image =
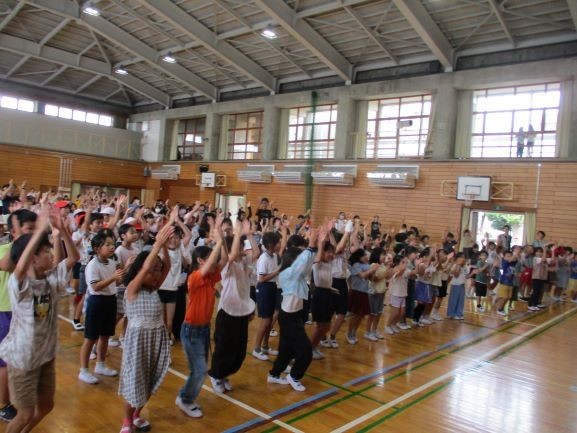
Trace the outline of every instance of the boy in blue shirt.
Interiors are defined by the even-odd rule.
[[[507,314],[504,310],[505,303],[512,297],[516,260],[511,249],[504,252],[501,262],[501,275],[499,279],[499,284],[496,290],[497,298],[495,304],[498,314],[503,316]]]

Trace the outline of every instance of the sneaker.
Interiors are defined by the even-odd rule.
[[[427,317],[426,317],[422,319],[422,322],[426,325],[430,325],[434,324],[434,321]]]
[[[540,309],[543,309],[547,307],[547,305],[545,304],[539,304],[536,306]]]
[[[98,362],[94,370],[95,375],[96,374],[110,377],[114,377],[118,375],[118,373],[116,370],[112,369],[109,368],[104,365],[99,365]]]
[[[424,327],[427,325],[421,320],[418,322],[417,322],[416,326],[420,327]]]
[[[456,316],[455,319],[458,320],[464,320],[464,316]]]
[[[99,381],[97,377],[96,377],[88,371],[81,370],[78,376],[79,380],[80,380],[88,384],[97,384]]]
[[[433,319],[436,321],[442,321],[444,320],[438,313],[434,315],[433,314]]]
[[[215,392],[216,393],[221,394],[225,393],[226,389],[225,390],[224,384],[222,380],[216,379],[210,376],[209,376],[212,386],[212,387]]]
[[[279,376],[277,377],[273,376],[270,374],[269,374],[267,379],[267,383],[284,385],[288,385],[289,383],[286,377]]]
[[[385,326],[385,333],[389,335],[394,335],[395,333],[392,327],[390,326]]]
[[[233,390],[233,387],[231,383],[228,378],[226,378],[222,380],[222,382],[226,391],[229,392]]]
[[[529,309],[527,310],[532,311],[539,311],[539,308],[534,306],[531,306],[527,308]]]
[[[77,320],[73,320],[73,321],[72,325],[74,330],[78,331],[82,331],[84,330],[84,326]]]
[[[332,348],[331,343],[329,339],[324,339],[320,341],[320,345],[325,348]]]
[[[577,299],[572,299],[571,302],[577,304]]]
[[[10,422],[16,415],[17,411],[11,404],[7,404],[7,405],[0,409],[0,419],[6,422]]]
[[[477,311],[482,313],[485,312],[485,308],[481,306],[478,306],[477,309]]]
[[[278,331],[274,330],[276,329],[271,329],[270,333],[269,331],[269,336],[272,337],[277,337],[278,335]]]
[[[376,331],[374,332],[373,333],[373,334],[377,339],[382,340],[384,339],[384,335],[383,335],[377,331]]]
[[[374,341],[372,342],[378,341],[378,338],[371,332],[365,332],[364,334],[364,338],[370,341]]]
[[[279,353],[278,350],[277,350],[270,348],[261,348],[261,352],[265,354],[265,355],[278,356]]]
[[[348,344],[353,345],[357,344],[358,341],[354,335],[347,333],[346,335],[346,339],[348,343]]]
[[[92,351],[89,356],[90,361],[91,360],[95,360],[97,357],[97,356],[96,352]]]
[[[498,314],[502,316],[506,316],[507,313],[503,310],[498,310],[497,313]]]
[[[108,342],[108,346],[111,347],[116,347],[120,346],[120,341],[117,339],[113,338],[109,338]]]
[[[411,329],[411,327],[405,323],[397,323],[397,325],[396,325],[399,329],[403,330],[407,330]]]
[[[268,361],[269,358],[268,357],[263,351],[257,351],[255,348],[252,352],[252,356],[262,361]]]
[[[138,417],[133,420],[133,425],[136,430],[136,431],[143,432],[147,432],[151,430],[151,426],[150,422],[143,418]]]
[[[320,360],[325,358],[325,356],[321,351],[317,349],[313,349],[312,352],[312,359],[315,360]]]
[[[335,340],[337,339],[329,339],[331,347],[335,349],[339,347],[339,345],[337,341]]]
[[[188,416],[194,418],[199,418],[203,416],[203,414],[201,410],[200,411],[200,407],[194,404],[187,404],[183,402],[181,397],[179,396],[178,396],[175,401],[175,405],[179,408]]]
[[[391,327],[394,333],[397,334],[401,332],[401,331],[398,327],[393,325],[392,327]]]
[[[287,374],[287,381],[295,391],[301,392],[305,392],[306,388],[300,381],[295,379],[289,374],[288,376]]]

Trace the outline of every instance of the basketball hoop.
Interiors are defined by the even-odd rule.
[[[473,202],[478,196],[477,194],[465,194],[464,197],[465,206],[467,207],[471,207]]]

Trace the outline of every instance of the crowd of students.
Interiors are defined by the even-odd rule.
[[[123,346],[119,391],[125,401],[125,414],[120,432],[148,431],[152,425],[140,413],[169,370],[177,289],[186,284],[188,297],[180,337],[190,372],[174,403],[189,417],[202,417],[198,398],[207,374],[216,393],[232,392],[231,376],[240,370],[247,354],[249,321],[258,316],[251,356],[263,362],[275,357],[266,382],[290,386],[296,391],[306,391],[303,378],[312,360],[325,359],[324,349],[339,349],[339,330],[346,321],[345,342],[355,346],[360,336],[374,343],[442,320],[442,301],[448,296],[446,318],[463,321],[466,297],[477,298],[475,314],[490,310],[505,316],[523,300],[533,312],[568,295],[577,304],[577,260],[571,248],[548,242],[540,231],[533,245],[512,246],[508,226],[495,242],[486,239],[479,246],[466,229],[457,241],[452,233],[443,234],[440,244],[434,244],[414,226],[383,231],[378,217],[363,225],[359,217],[341,212],[335,219],[318,222],[308,212],[293,221],[263,198],[254,214],[250,205],[231,216],[198,201],[192,206],[158,202],[148,210],[137,198],[107,197],[102,191],[91,190],[71,201],[55,194],[37,194],[11,182],[2,189],[2,221],[8,234],[0,246],[0,418],[9,422],[7,432],[28,432],[52,409],[54,402],[58,299],[68,293],[74,295],[73,329],[85,332],[80,354],[78,379],[91,385],[99,382],[98,376],[116,376],[120,373],[104,363],[109,346]],[[269,344],[277,323],[280,330],[277,349]],[[209,345],[212,337],[215,343],[209,366]],[[218,297],[218,307],[211,337],[211,324]],[[97,358],[93,371],[89,370],[90,358]],[[310,315],[315,327],[307,332]],[[387,322],[380,325],[387,305]]]

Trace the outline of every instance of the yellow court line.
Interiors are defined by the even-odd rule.
[[[491,359],[510,347],[515,345],[523,340],[530,335],[538,333],[541,329],[549,326],[566,316],[575,312],[575,309],[572,308],[562,314],[551,319],[536,327],[485,353],[473,362],[461,367],[452,370],[406,393],[391,401],[344,425],[339,428],[332,431],[331,433],[343,433],[385,411],[439,383],[447,380],[458,374],[476,366],[480,363]]]
[[[304,433],[304,432],[290,425],[279,420],[276,420],[267,414],[249,405],[231,397],[225,394],[217,393],[210,387],[203,385],[202,388],[207,391],[239,407],[258,416],[294,433]],[[186,380],[188,376],[172,368],[168,368],[170,373],[184,380]],[[72,320],[60,314],[57,316],[62,320],[72,324]]]

